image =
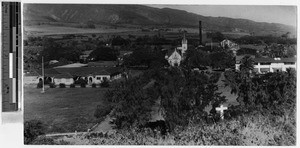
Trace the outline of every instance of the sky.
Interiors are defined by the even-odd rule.
[[[248,19],[259,22],[278,23],[294,26],[296,26],[297,16],[297,7],[295,6],[289,6],[267,5],[215,5],[146,5],[149,6],[158,8],[162,8],[166,7],[170,8],[183,10],[194,13],[199,14],[204,16],[223,17],[239,18]]]

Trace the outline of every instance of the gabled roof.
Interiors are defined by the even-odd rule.
[[[168,51],[167,56],[169,57],[175,52],[176,52],[180,55],[181,55],[181,51],[176,49],[177,48],[169,50]]]
[[[69,73],[73,76],[80,76],[97,75],[113,75],[113,74],[121,72],[121,69],[118,67],[76,67],[72,68],[54,68],[60,73]]]

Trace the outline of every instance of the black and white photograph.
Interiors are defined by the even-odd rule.
[[[186,146],[190,145],[203,146],[295,146],[297,142],[296,138],[296,124],[297,22],[297,5],[234,5],[216,4],[212,5],[192,4],[163,4],[85,3],[22,3],[23,59],[23,129],[24,145],[177,145]]]

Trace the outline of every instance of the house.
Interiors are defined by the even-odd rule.
[[[65,84],[66,85],[70,85],[74,83],[74,80],[72,75],[68,73],[63,73],[59,74],[53,77],[55,78],[53,78],[54,84],[59,85],[61,83]]]
[[[172,66],[180,66],[180,62],[182,61],[181,51],[179,51],[179,50],[175,48],[174,50],[170,50],[165,57],[166,60],[168,60],[168,63]]]
[[[26,85],[38,84],[41,79],[42,81],[42,79],[41,75],[34,71],[32,72],[26,72],[24,75],[23,80],[23,84]]]
[[[89,85],[94,83],[98,84],[102,82],[106,79],[106,80],[111,81],[121,78],[122,71],[121,68],[117,67],[72,67],[70,68],[55,68],[55,70],[61,74],[66,73],[67,73],[71,74],[73,78],[82,78],[87,80]]]
[[[238,51],[240,49],[239,45],[227,39],[226,39],[221,42],[220,43],[220,44],[223,49],[227,49],[231,51],[232,51],[232,52],[234,55],[235,57],[237,53],[237,49]]]
[[[259,74],[263,74],[269,72],[286,71],[286,69],[287,69],[291,68],[296,70],[296,58],[253,58],[254,64],[254,69],[253,71]],[[237,56],[236,59],[236,70],[237,70],[241,69],[239,68],[240,66],[242,57],[241,56]]]

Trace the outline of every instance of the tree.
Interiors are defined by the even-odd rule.
[[[99,47],[95,50],[93,50],[88,58],[89,59],[94,58],[96,62],[97,61],[101,60],[104,61],[113,61],[117,60],[117,56],[119,55],[118,51],[114,49],[107,47],[101,46]]]

